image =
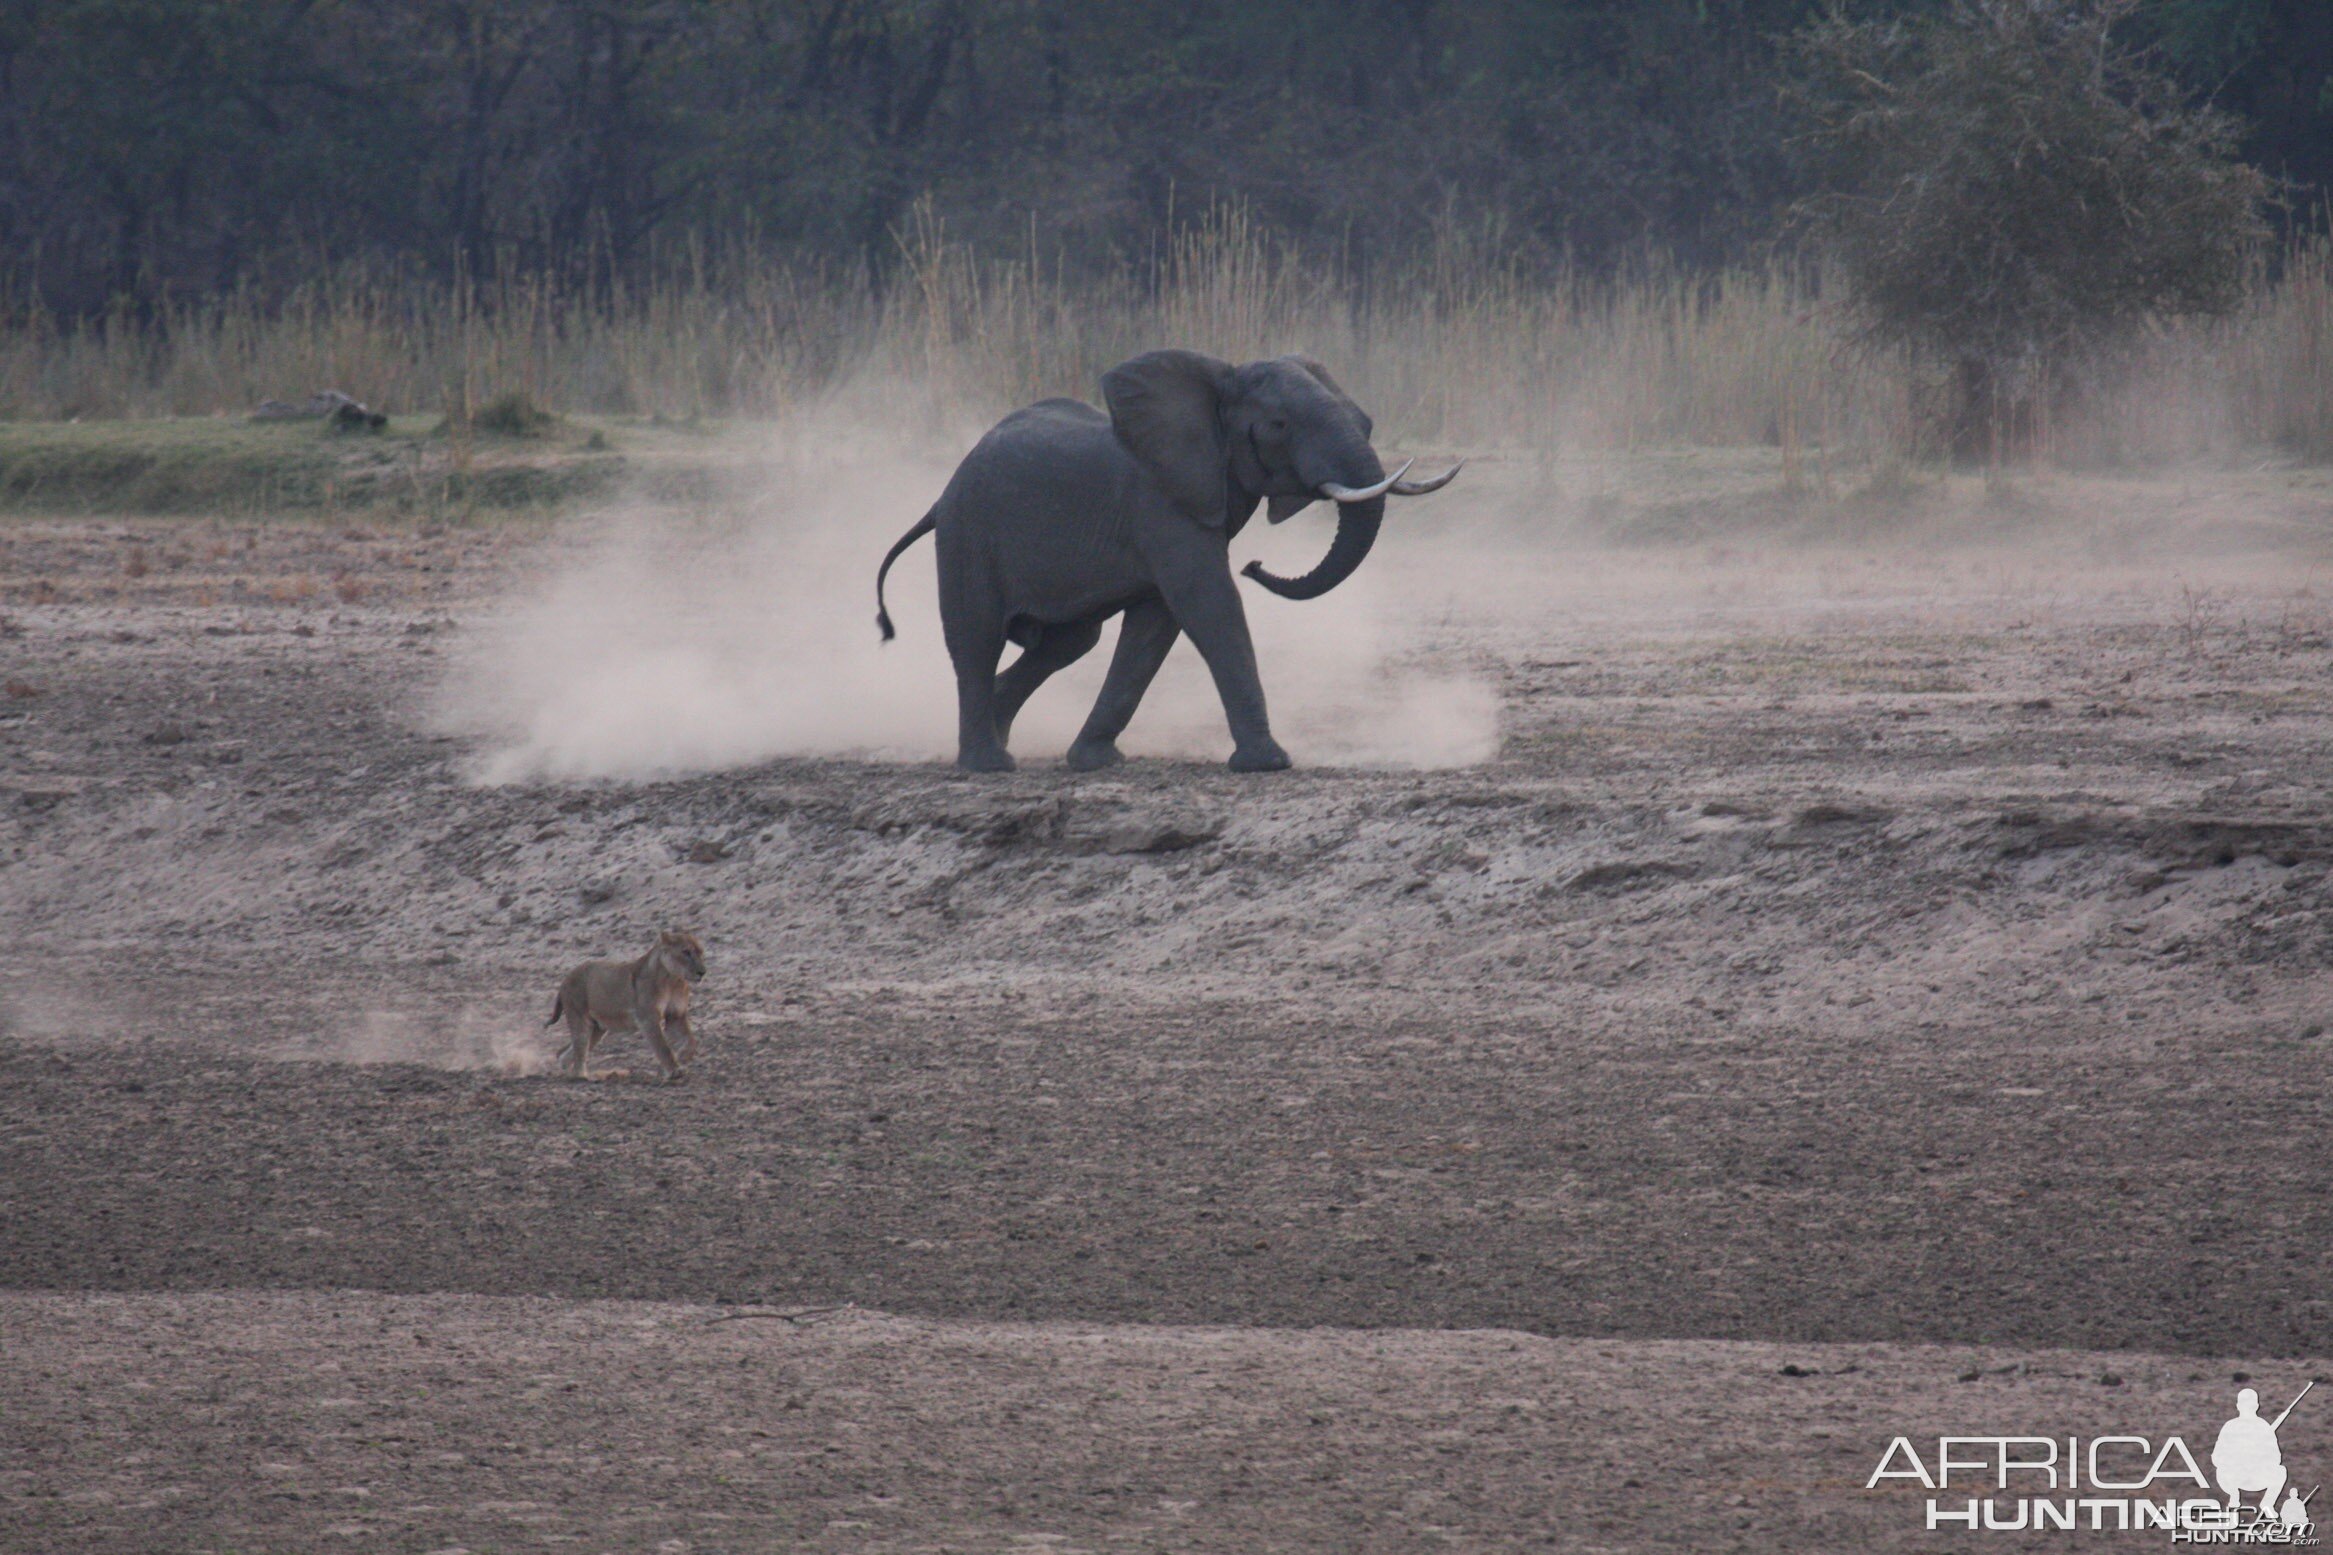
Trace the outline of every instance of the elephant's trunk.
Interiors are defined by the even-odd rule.
[[[1339,504],[1337,533],[1323,560],[1308,574],[1291,580],[1269,573],[1259,562],[1251,561],[1242,572],[1273,593],[1294,600],[1307,600],[1319,597],[1345,581],[1369,554],[1375,542],[1384,513],[1385,497],[1381,494],[1363,501]]]

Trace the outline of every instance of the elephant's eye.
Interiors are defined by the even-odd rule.
[[[1265,431],[1274,438],[1285,437],[1287,430],[1287,423],[1280,419],[1273,419],[1266,422]]]

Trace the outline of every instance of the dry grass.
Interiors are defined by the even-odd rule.
[[[2292,448],[2313,460],[2333,459],[2333,245],[2321,242],[2293,252],[2278,285],[2259,289],[2249,319],[2229,333],[2231,346],[2227,367],[2236,426],[2250,440]]]
[[[681,264],[654,290],[574,293],[543,277],[437,283],[400,275],[323,277],[273,306],[252,295],[188,304],[147,325],[115,319],[70,325],[21,309],[0,330],[0,419],[133,418],[219,414],[329,385],[402,415],[521,403],[569,413],[782,420],[803,407],[863,392],[884,423],[952,434],[1047,393],[1090,397],[1102,369],[1140,348],[1175,342],[1239,360],[1293,349],[1326,360],[1399,443],[1580,451],[1664,445],[1780,444],[1788,483],[1820,479],[1841,455],[1917,455],[1925,386],[1901,359],[1857,351],[1818,277],[1784,264],[1696,275],[1650,260],[1617,277],[1527,278],[1504,260],[1497,232],[1451,226],[1420,265],[1366,286],[1227,210],[1185,230],[1157,255],[1099,279],[1067,282],[1041,256],[973,253],[924,212],[899,237],[900,269],[884,290],[857,274],[773,261]],[[2068,463],[2143,462],[2262,444],[2333,457],[2333,262],[2322,244],[2294,249],[2236,319],[2165,329],[2080,398],[2044,419],[2044,451]]]

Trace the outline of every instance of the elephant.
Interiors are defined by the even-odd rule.
[[[1374,546],[1387,498],[1440,490],[1458,471],[1410,482],[1407,463],[1388,476],[1370,442],[1374,424],[1318,362],[1292,355],[1236,366],[1190,350],[1162,348],[1129,359],[1102,376],[1107,414],[1075,399],[1051,398],[1013,413],[989,431],[963,460],[932,509],[890,548],[877,571],[877,624],[885,642],[896,636],[882,592],[891,564],[926,533],[935,535],[942,631],[958,684],[958,767],[976,772],[1010,771],[1009,731],[1024,703],[1047,678],[1093,649],[1110,617],[1124,617],[1104,687],[1066,757],[1072,770],[1093,771],[1121,761],[1116,742],[1178,636],[1187,634],[1208,664],[1234,738],[1233,771],[1285,770],[1291,761],[1273,737],[1228,546],[1262,503],[1276,524],[1324,496],[1339,505],[1337,533],[1321,562],[1306,576],[1282,579],[1252,561],[1243,574],[1277,595],[1299,601],[1324,595],[1351,575]],[[1022,650],[1000,674],[997,667],[1008,641]]]

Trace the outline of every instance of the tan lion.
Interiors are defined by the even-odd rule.
[[[647,954],[631,962],[591,961],[571,971],[561,984],[547,1027],[565,1020],[570,1034],[560,1060],[571,1077],[588,1078],[588,1055],[605,1031],[645,1031],[669,1081],[678,1081],[683,1073],[666,1033],[676,1031],[685,1042],[684,1060],[693,1061],[698,1047],[687,1016],[693,985],[704,977],[707,968],[699,940],[685,932],[663,931]]]

